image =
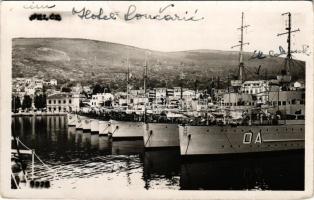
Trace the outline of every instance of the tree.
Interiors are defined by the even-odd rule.
[[[108,85],[104,87],[104,93],[111,93],[111,90],[110,85],[109,87]]]
[[[80,100],[79,106],[81,107],[85,107],[85,104],[81,101]]]
[[[111,99],[104,102],[104,106],[109,107],[113,106],[112,105],[112,100]]]
[[[12,96],[12,110],[14,111],[20,108],[21,106],[20,98],[17,96]]]
[[[62,92],[71,92],[71,88],[65,87],[63,87],[61,91]]]
[[[36,95],[34,99],[34,104],[37,109],[41,108],[41,98],[40,100],[41,96],[40,98],[41,95]]]
[[[45,94],[43,95],[37,95],[34,99],[34,104],[37,109],[41,109],[46,107],[46,96]]]
[[[98,84],[96,84],[93,89],[93,90],[92,94],[103,93],[104,93],[104,88]]]
[[[23,100],[22,107],[23,109],[27,108],[31,108],[32,104],[32,100],[30,96],[29,95],[25,95]]]

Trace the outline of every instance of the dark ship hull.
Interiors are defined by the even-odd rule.
[[[144,147],[147,148],[170,147],[179,147],[179,137],[178,124],[164,123],[147,123],[145,124],[144,125]]]
[[[229,126],[179,126],[180,150],[181,155],[203,155],[226,154],[244,153],[263,152],[278,151],[291,150],[304,149],[305,129],[304,123],[302,124],[267,125],[245,126],[239,126],[235,127]]]
[[[115,140],[119,140],[138,139],[143,139],[143,122],[122,121],[111,120],[110,119],[110,123],[109,134],[111,134],[113,139]]]

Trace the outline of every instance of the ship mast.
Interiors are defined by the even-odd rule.
[[[241,43],[240,44],[232,46],[231,48],[238,47],[240,47],[239,58],[239,65],[238,80],[241,81],[241,84],[244,80],[244,71],[243,54],[243,46],[245,45],[249,45],[249,42],[244,42],[243,31],[245,29],[249,27],[251,25],[244,25],[244,14],[242,11],[241,22],[241,27],[237,29],[241,31],[241,35],[239,43]]]
[[[180,94],[181,108],[181,112],[183,109],[183,84],[184,76],[183,71],[181,71],[180,78]]]
[[[129,58],[127,55],[127,108],[128,110],[129,100],[129,83],[130,69],[129,70],[130,67],[129,62]]]
[[[287,35],[287,44],[288,50],[287,55],[285,59],[284,69],[282,72],[282,76],[280,77],[280,81],[284,83],[285,82],[290,82],[291,80],[290,71],[290,67],[292,58],[291,51],[291,33],[300,31],[300,29],[299,28],[295,30],[290,30],[292,29],[291,24],[291,13],[289,12],[288,12],[281,14],[282,16],[287,15],[288,15],[288,27],[287,27],[284,29],[288,31],[286,32],[277,34],[277,36]]]
[[[144,84],[143,82],[144,86],[144,122],[146,122],[146,111],[147,113],[146,106],[146,89],[147,73],[147,66],[148,68],[147,63],[147,54],[145,54],[145,58],[144,73]]]

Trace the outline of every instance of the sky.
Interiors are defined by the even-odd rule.
[[[238,48],[231,49],[231,46],[236,45],[240,39],[240,32],[237,28],[241,26],[241,12],[244,12],[245,18],[245,25],[250,25],[244,32],[244,42],[248,42],[251,44],[244,46],[244,51],[252,52],[255,50],[259,50],[266,54],[271,50],[279,52],[278,47],[282,46],[287,50],[286,35],[278,37],[277,33],[286,32],[285,27],[285,22],[288,16],[281,16],[282,13],[290,11],[292,14],[292,29],[300,28],[300,32],[292,34],[292,50],[302,50],[303,45],[310,45],[311,52],[312,48],[311,32],[313,27],[311,2],[259,2],[255,1],[251,2],[192,2],[188,1],[182,2],[83,2],[58,2],[47,2],[48,5],[57,5],[51,9],[24,9],[25,6],[35,5],[38,3],[23,2],[19,2],[19,4],[8,2],[4,8],[6,12],[2,12],[2,15],[11,20],[6,20],[6,33],[13,37],[53,37],[82,38],[99,40],[130,45],[142,48],[161,51],[178,51],[200,49],[225,50],[238,50]],[[170,4],[175,6],[166,8],[163,13],[172,15],[177,14],[183,17],[186,10],[189,14],[193,14],[197,10],[196,17],[205,19],[196,22],[143,20],[137,20],[125,21],[122,16],[126,14],[130,5],[136,5],[136,13],[147,14],[157,14],[160,10]],[[82,19],[72,13],[73,8],[78,11],[84,8],[84,7],[94,13],[98,13],[101,7],[106,15],[112,12],[119,12],[119,18],[116,20],[100,20]],[[35,11],[38,13],[60,13],[62,17],[62,21],[29,21],[29,16]],[[301,52],[298,57],[304,56]]]

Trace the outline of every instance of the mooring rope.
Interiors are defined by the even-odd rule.
[[[57,172],[58,170],[50,168],[47,164],[44,163],[36,153],[36,152],[31,149],[24,144],[18,137],[17,140],[23,147],[24,147],[29,150],[33,151],[35,156],[36,156],[36,158],[40,161],[43,166],[44,166],[49,170],[54,172],[53,179],[54,181],[55,179],[56,174],[58,176],[59,179],[59,176],[57,174]]]
[[[33,150],[28,147],[17,137],[16,139],[18,143],[19,143],[28,150]]]
[[[109,128],[110,126],[110,124],[108,124],[107,127],[104,128],[102,132],[103,132]]]
[[[113,132],[111,134],[113,135],[114,134],[117,129],[118,131],[118,125]]]
[[[11,173],[11,175],[17,188],[20,189],[21,189],[17,182],[13,173]]]
[[[189,133],[188,138],[188,143],[186,149],[185,154],[186,156],[187,152],[191,138],[191,135]]]
[[[152,132],[150,132],[149,135],[148,139],[146,140],[148,141],[146,141],[144,146],[146,147],[146,146],[149,141],[151,136],[152,136]]]

